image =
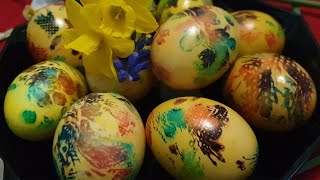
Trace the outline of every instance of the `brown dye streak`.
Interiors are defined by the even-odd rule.
[[[63,96],[65,95],[57,92],[54,92],[52,96],[53,98],[54,103],[58,105],[64,106],[67,100],[65,96]]]
[[[242,171],[246,169],[244,161],[237,160],[236,163],[239,169]]]
[[[174,105],[178,105],[183,103],[183,102],[187,101],[187,99],[181,98],[177,99],[176,99],[174,103]]]
[[[169,148],[169,149],[171,153],[176,155],[180,154],[177,144],[172,144],[174,145],[170,145]]]
[[[168,81],[170,80],[170,73],[163,67],[157,64],[154,64],[152,68],[152,69],[154,73],[157,77],[157,78],[161,80]]]

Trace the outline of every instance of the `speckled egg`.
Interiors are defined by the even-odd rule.
[[[263,53],[249,56],[244,56],[238,59],[228,76],[224,90],[225,95],[231,106],[253,126],[268,131],[276,131],[280,132],[292,130],[307,122],[315,109],[317,97],[316,89],[313,81],[305,69],[292,59],[284,56],[272,53]]]
[[[113,179],[121,180],[128,179],[134,179],[137,174],[143,162],[145,150],[145,138],[144,127],[140,116],[134,106],[125,98],[119,94],[109,93],[92,93],[74,103],[63,116],[56,130],[53,145],[53,155],[56,169],[61,179],[81,179],[86,180],[91,179],[100,180]]]
[[[173,15],[190,8],[196,7],[200,7],[206,5],[213,5],[211,0],[174,0],[176,1],[168,0],[160,0],[157,8],[157,12],[156,17],[158,20],[159,24],[163,24],[164,22],[168,20],[168,18],[172,16]]]
[[[240,33],[240,37],[238,42],[239,44],[239,56],[268,52],[281,53],[285,45],[285,35],[284,30],[278,22],[274,18],[267,14],[259,11],[251,10],[241,10],[243,11],[238,11],[231,13],[238,22],[238,28]]]
[[[26,140],[35,141],[49,139],[53,137],[55,129],[62,115],[70,105],[81,97],[87,94],[87,89],[84,77],[82,75],[79,71],[64,63],[59,61],[44,61],[30,67],[21,73],[13,80],[6,93],[4,105],[4,114],[8,126],[14,134]]]
[[[121,94],[132,102],[134,102],[141,99],[146,96],[153,86],[157,81],[153,74],[150,66],[138,73],[140,78],[139,80],[133,81],[127,80],[123,82],[120,82],[117,77],[113,78],[109,78],[105,76],[105,75],[101,73],[97,73],[95,69],[90,70],[86,69],[85,71],[86,79],[88,83],[89,87],[92,92],[113,92]],[[150,47],[153,37],[151,34],[137,34],[135,41],[135,52],[142,53],[145,57],[140,59],[138,63],[145,62],[150,62]],[[134,69],[137,64],[131,64],[127,63],[128,58],[124,58],[120,61],[122,61],[124,65],[124,70],[129,72]]]
[[[232,16],[227,12],[220,8],[212,6],[204,6],[202,7],[196,7],[182,12],[172,16],[158,29],[151,47],[151,52],[153,71],[156,77],[173,89],[185,90],[198,89],[206,86],[214,82],[218,79],[226,72],[237,56],[237,44],[238,32],[236,26],[236,22]]]
[[[204,98],[190,97],[181,97],[166,101],[155,108],[149,115],[146,126],[146,136],[147,142],[155,157],[165,170],[166,170],[173,176],[178,179],[195,179],[199,180],[203,179],[244,179],[251,175],[256,165],[259,153],[257,140],[255,134],[245,120],[237,113],[228,107],[216,101]]]
[[[83,70],[82,57],[79,52],[69,49],[64,48],[65,43],[61,35],[64,30],[72,27],[67,17],[65,5],[61,4],[52,4],[41,9],[37,11],[37,12],[28,23],[27,30],[27,39],[29,51],[31,55],[35,62],[38,62],[50,59],[50,60],[54,60],[66,62],[68,64],[73,66],[82,71]]]

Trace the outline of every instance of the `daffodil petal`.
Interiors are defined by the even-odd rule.
[[[107,0],[80,0],[80,1],[83,5],[94,4],[102,4],[107,2]]]
[[[92,30],[97,30],[99,27],[101,23],[102,15],[101,8],[96,4],[87,4],[89,5],[85,5],[80,11],[81,15],[83,18],[82,20],[88,22],[89,28]]]
[[[135,26],[136,16],[134,10],[123,1],[121,0],[114,0],[110,1],[107,2],[110,2],[106,4],[103,9],[103,16],[102,23],[100,27],[105,34],[108,35],[115,37],[129,38],[134,30]]]
[[[66,0],[66,10],[69,21],[70,21],[74,28],[81,28],[85,27],[80,14],[80,9],[83,7],[75,0]]]
[[[135,1],[133,1],[131,7],[134,7],[134,9],[136,16],[136,24],[135,22],[136,27],[136,31],[140,33],[150,33],[156,31],[159,25],[158,24],[156,20],[148,9],[148,7],[144,7],[140,5]]]
[[[100,41],[99,36],[96,35],[92,33],[87,33],[80,35],[78,38],[68,44],[65,45],[65,48],[70,48],[83,53],[87,55],[88,55],[94,51],[96,51],[99,45]]]
[[[86,72],[90,73],[101,74],[109,78],[115,78],[116,76],[116,72],[113,65],[112,55],[112,51],[111,49],[104,46],[101,46],[98,50],[88,55],[83,56],[83,64],[85,68]]]
[[[152,4],[152,0],[126,0],[124,1],[132,7],[135,7],[130,5],[133,4],[131,3],[135,2],[139,5],[144,7],[148,7]]]
[[[117,57],[124,58],[128,57],[129,55],[133,53],[134,49],[134,44],[133,40],[121,38],[110,38],[108,41],[108,42],[110,45],[112,50]]]
[[[62,33],[62,37],[65,43],[66,44],[67,44],[73,41],[78,38],[81,34],[81,32],[77,29],[65,29]]]

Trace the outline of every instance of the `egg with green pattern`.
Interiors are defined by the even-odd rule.
[[[257,163],[259,151],[256,136],[246,121],[238,114],[233,110],[223,104],[210,99],[194,97],[178,97],[164,102],[155,108],[149,115],[146,125],[146,136],[147,142],[157,160],[162,166],[167,171],[173,176],[178,179],[236,179],[244,179],[251,175]]]
[[[133,105],[124,97],[118,94],[112,93],[91,93],[73,104],[63,116],[56,130],[53,145],[53,154],[56,171],[61,179],[83,179],[88,180],[93,179],[97,180],[116,179],[134,179],[138,173],[143,162],[145,151],[145,133],[143,123],[139,114]]]
[[[300,64],[288,57],[274,53],[261,53],[259,54],[243,56],[237,59],[235,63],[227,77],[224,89],[224,95],[228,103],[253,126],[266,131],[281,132],[291,131],[307,123],[316,108],[317,100],[317,91],[313,80],[306,70]]]
[[[28,68],[17,76],[13,81],[9,87],[6,94],[4,104],[4,113],[7,124],[10,129],[14,134],[23,139],[33,141],[43,140],[52,138],[56,127],[62,115],[71,104],[83,96],[88,92],[85,80],[82,74],[74,68],[60,61],[43,61]]]
[[[228,69],[234,61],[237,55],[237,47],[238,31],[236,27],[236,22],[232,15],[220,8],[212,6],[203,6],[201,7],[195,7],[174,15],[169,18],[156,32],[151,48],[151,52],[152,68],[155,76],[171,88],[181,90],[189,90],[202,88],[214,82],[222,76]]]

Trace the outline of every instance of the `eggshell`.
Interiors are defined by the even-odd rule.
[[[172,16],[158,29],[151,47],[151,55],[153,72],[157,78],[173,89],[185,90],[198,89],[206,86],[214,82],[218,79],[226,72],[237,56],[237,42],[238,34],[235,19],[227,12],[220,8],[212,6],[204,6],[200,7],[195,7]]]
[[[143,124],[139,114],[133,105],[125,98],[119,94],[109,93],[92,93],[79,100],[71,106],[62,118],[56,130],[53,145],[53,155],[56,169],[61,179],[82,179],[86,180],[91,179],[134,179],[137,174],[143,162],[145,150],[145,133]]]
[[[190,8],[196,7],[200,7],[206,5],[213,5],[211,0],[173,0],[175,1],[167,0],[160,0],[158,5],[156,17],[157,17],[159,24],[163,24],[164,22],[168,20],[169,17],[182,11],[186,10]]]
[[[149,115],[146,126],[146,134],[147,142],[155,157],[165,170],[178,179],[245,179],[253,172],[258,158],[258,144],[255,134],[245,120],[237,113],[228,107],[216,101],[204,98],[190,97],[181,97],[166,101],[155,108]]]
[[[241,10],[243,11],[238,11],[231,13],[238,22],[238,28],[240,33],[240,37],[238,42],[239,44],[239,56],[268,52],[281,53],[285,45],[285,34],[284,30],[279,23],[271,16],[263,12],[258,11],[254,10]]]
[[[85,80],[81,73],[72,67],[62,62],[54,61],[44,61],[30,67],[18,75],[13,81],[9,87],[5,97],[4,108],[4,113],[7,124],[14,134],[15,134],[21,138],[34,141],[49,139],[53,137],[55,129],[62,115],[70,105],[81,97],[87,94],[87,89]]]
[[[315,108],[317,99],[317,92],[313,81],[306,70],[295,61],[287,57],[272,53],[262,53],[257,55],[244,56],[236,60],[236,62],[228,76],[224,90],[226,98],[231,106],[249,122],[253,126],[268,131],[275,131],[282,132],[292,130],[306,123],[309,118],[312,114]]]
[[[38,62],[50,59],[51,60],[55,60],[62,61],[77,68],[79,70],[83,71],[82,57],[80,53],[74,50],[64,48],[65,42],[61,35],[64,30],[72,27],[72,26],[67,17],[65,5],[61,4],[51,4],[37,11],[36,13],[28,23],[27,30],[27,37],[28,47],[29,51],[35,62]]]

